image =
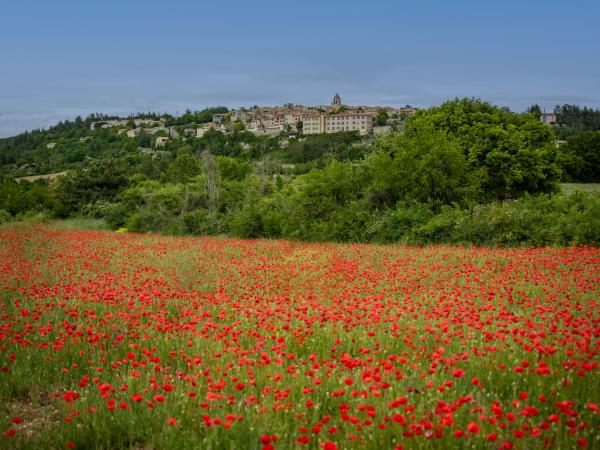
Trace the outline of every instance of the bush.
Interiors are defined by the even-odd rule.
[[[432,211],[425,205],[400,203],[393,209],[386,210],[383,214],[374,216],[369,233],[371,240],[382,243],[391,242],[402,242],[407,240],[411,230],[428,222],[433,216]]]
[[[568,245],[572,243],[591,243],[600,241],[600,197],[578,192],[571,195],[539,196],[526,196],[519,200],[513,201],[497,202],[485,205],[478,205],[471,210],[452,213],[448,210],[436,216],[425,225],[417,228],[415,234],[418,242],[448,242],[471,243],[479,245],[532,245],[536,246],[553,245]]]
[[[177,234],[183,234],[184,226],[181,216],[172,214],[167,210],[150,208],[140,208],[134,213],[129,216],[125,221],[125,226],[129,231],[145,232],[152,231],[170,235]]]
[[[195,211],[185,213],[182,217],[183,223],[183,229],[184,233],[196,235],[217,235],[222,233],[225,231],[225,227],[222,218],[218,213],[214,213],[204,209],[200,209]]]
[[[143,231],[142,228],[142,219],[139,213],[133,213],[126,219],[125,223],[125,227],[128,231],[132,231],[136,232]]]
[[[431,243],[443,243],[453,241],[455,230],[467,216],[466,212],[456,207],[447,206],[443,206],[440,212],[424,224],[417,226],[409,233],[408,238],[409,242],[420,245]]]
[[[476,244],[496,244],[501,243],[509,245],[513,245],[523,242],[531,242],[534,230],[534,221],[539,220],[537,211],[527,208],[523,201],[507,201],[500,203],[495,203],[487,205],[478,205],[455,227],[452,238],[453,242],[470,242]]]
[[[124,204],[119,203],[115,203],[107,208],[103,217],[107,223],[112,229],[116,229],[122,227],[125,223],[127,218],[128,212]]]
[[[365,203],[361,201],[351,202],[346,208],[340,208],[334,211],[324,240],[330,240],[340,242],[363,242],[367,239],[367,232],[374,217]]]

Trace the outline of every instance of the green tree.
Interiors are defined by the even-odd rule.
[[[5,211],[12,215],[23,214],[31,211],[42,212],[47,212],[53,210],[56,206],[57,202],[50,190],[47,182],[43,180],[39,180],[32,182],[22,181],[18,182],[8,179],[4,179],[0,181],[0,211]]]
[[[282,226],[283,236],[308,240],[325,240],[332,239],[330,225],[336,211],[345,209],[350,203],[362,199],[367,182],[365,169],[364,165],[351,162],[340,162],[335,161],[321,169],[312,171],[296,178],[280,192],[282,209],[286,215]]]
[[[538,118],[542,115],[542,111],[540,106],[536,103],[534,104],[533,104],[527,109],[527,113],[531,114],[535,117]]]
[[[458,141],[443,131],[430,127],[407,136],[396,134],[380,138],[376,143],[376,151],[367,161],[372,180],[369,192],[370,203],[377,208],[394,205],[397,201],[417,201],[423,203],[429,203],[436,207],[454,202],[465,202],[477,193],[479,180],[468,173],[468,164]]]
[[[239,119],[237,120],[231,124],[231,128],[233,133],[238,133],[244,131],[246,128],[245,124],[240,120]]]
[[[98,201],[115,201],[118,193],[126,187],[128,182],[126,174],[127,168],[122,161],[110,160],[97,161],[88,168],[76,170],[58,178],[55,189],[56,198],[62,203],[62,209],[56,213],[62,216],[72,215],[81,211],[83,207]]]
[[[252,171],[252,167],[251,163],[240,159],[223,156],[217,156],[216,158],[219,173],[221,178],[227,180],[242,180]]]
[[[568,141],[568,143],[560,148],[560,153],[563,161],[565,173],[565,178],[570,181],[594,183],[600,182],[600,132],[589,131],[571,137]]]
[[[600,109],[596,109],[585,107],[580,107],[576,105],[564,104],[566,105],[556,105],[554,111],[556,115],[559,126],[557,130],[558,137],[562,139],[567,139],[575,135],[588,131],[600,131]]]
[[[410,136],[417,135],[423,130],[437,129],[447,132],[448,136],[456,139],[468,163],[468,170],[479,177],[483,195],[482,200],[487,200],[517,198],[525,193],[555,192],[560,176],[553,131],[531,115],[516,114],[477,99],[457,99],[425,111],[419,111],[407,120],[406,133]]]
[[[388,112],[385,110],[380,110],[377,115],[376,118],[376,125],[381,126],[386,125],[389,118]]]
[[[187,152],[180,152],[168,167],[163,179],[166,181],[176,183],[184,183],[189,180],[189,179],[198,175],[202,172],[201,164],[198,158]]]
[[[292,162],[306,162],[317,159],[327,154],[338,155],[346,151],[349,146],[361,139],[357,131],[343,132],[327,134],[318,134],[305,136],[301,139],[291,141],[286,151],[287,158]]]
[[[148,134],[147,134],[143,128],[142,128],[138,136],[137,142],[139,147],[144,148],[150,148],[152,144],[152,137]]]

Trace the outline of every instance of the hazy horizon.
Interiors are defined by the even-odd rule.
[[[513,0],[494,5],[471,1],[444,2],[435,1],[406,5],[389,1],[365,3],[333,1],[323,5],[311,0],[292,5],[269,1],[253,4],[232,0],[225,6],[184,1],[168,5],[154,1],[107,2],[93,4],[58,1],[50,3],[28,0],[3,6],[0,15],[0,55],[6,65],[0,73],[0,137],[11,136],[27,130],[45,128],[61,120],[97,113],[125,115],[138,112],[181,113],[187,108],[196,109],[219,105],[230,107],[299,103],[308,105],[327,104],[337,91],[346,104],[429,107],[456,97],[475,97],[521,112],[534,102],[549,111],[557,104],[570,103],[600,108],[600,29],[595,23],[600,5],[591,1],[534,1],[522,4]]]

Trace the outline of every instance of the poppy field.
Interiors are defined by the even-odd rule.
[[[600,448],[600,249],[584,246],[561,248],[486,248],[451,246],[409,247],[390,245],[312,244],[285,241],[178,237],[66,229],[51,223],[0,227],[0,284],[2,291],[0,331],[0,448],[263,449],[424,449]]]

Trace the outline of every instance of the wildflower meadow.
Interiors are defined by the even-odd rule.
[[[453,246],[410,247],[394,245],[300,243],[287,241],[181,237],[68,229],[51,223],[13,225],[0,227],[0,412],[0,448],[176,449],[423,449],[600,448],[600,249],[584,246],[561,248],[488,248]]]

